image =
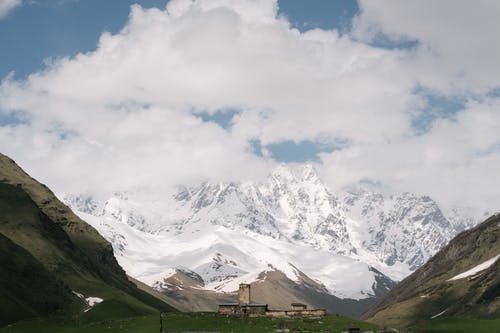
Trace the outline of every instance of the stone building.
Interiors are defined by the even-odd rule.
[[[250,284],[240,284],[238,292],[238,303],[225,303],[219,304],[219,314],[230,315],[265,315],[266,311],[268,311],[268,305],[266,304],[251,303],[250,288]]]
[[[292,303],[291,306],[291,310],[305,310],[307,309],[307,305],[300,303]]]
[[[267,304],[250,304],[228,303],[219,304],[219,308],[218,313],[225,315],[245,315],[254,316],[265,315],[268,310]]]
[[[327,315],[325,309],[307,309],[307,305],[300,303],[291,303],[291,310],[269,310],[267,304],[260,304],[251,302],[250,284],[240,284],[238,292],[238,303],[225,303],[219,304],[218,313],[224,315],[241,315],[258,316],[281,317],[307,316],[312,317],[319,317]]]
[[[251,304],[250,293],[250,284],[240,284],[239,287],[238,298],[239,304]]]

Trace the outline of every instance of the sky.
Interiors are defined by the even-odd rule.
[[[334,190],[362,184],[386,193],[412,192],[429,195],[445,207],[468,206],[479,212],[498,210],[500,157],[500,48],[498,41],[500,5],[497,1],[449,1],[343,0],[335,1],[263,0],[0,0],[0,151],[14,158],[19,164],[58,193],[103,193],[147,187],[160,196],[167,188],[204,181],[241,181],[262,179],[278,164],[312,163],[324,181]]]

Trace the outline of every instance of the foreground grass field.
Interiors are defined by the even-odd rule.
[[[330,315],[320,319],[304,318],[283,318],[279,319],[262,317],[254,318],[224,317],[213,313],[168,313],[164,320],[166,332],[204,332],[265,333],[288,332],[324,332],[339,333],[351,327],[358,327],[362,330],[375,331],[381,329],[375,325],[340,316]],[[0,329],[0,333],[32,333],[36,332],[53,333],[111,333],[117,332],[138,333],[159,332],[159,314],[146,316],[123,319],[105,320],[92,323],[75,323],[57,324],[53,322],[36,320],[23,322]],[[479,320],[455,318],[441,318],[417,325],[405,330],[399,330],[400,333],[412,332],[431,333],[485,333],[500,332],[500,319],[492,320]]]
[[[261,317],[255,318],[222,317],[212,313],[178,313],[167,315],[165,319],[166,332],[181,332],[186,331],[193,332],[197,331],[214,332],[261,333],[288,332],[321,332],[328,331],[332,333],[339,333],[351,327],[358,327],[362,330],[371,330],[376,331],[377,326],[345,317],[331,315],[320,319],[304,318],[288,318],[278,319]],[[0,329],[1,333],[7,332],[16,333],[48,332],[53,333],[104,333],[117,332],[138,333],[159,332],[159,315],[116,320],[112,320],[85,324],[57,324],[44,321],[28,321]]]
[[[500,319],[488,320],[481,320],[457,318],[440,318],[424,323],[415,326],[410,329],[410,332],[440,333],[495,333],[500,332]]]

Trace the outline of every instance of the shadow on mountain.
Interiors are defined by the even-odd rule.
[[[461,278],[453,278],[489,260],[494,260],[500,253],[500,213],[491,217],[476,227],[460,234],[418,270],[405,279],[361,317],[385,326],[403,327],[434,318],[449,316],[458,317],[491,319],[500,317],[500,261],[498,260],[485,269],[467,274]]]

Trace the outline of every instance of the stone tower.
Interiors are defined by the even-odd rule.
[[[250,298],[250,284],[240,284],[239,287],[239,291],[238,295],[239,295],[238,301],[239,299],[239,304],[249,304],[251,303]]]

